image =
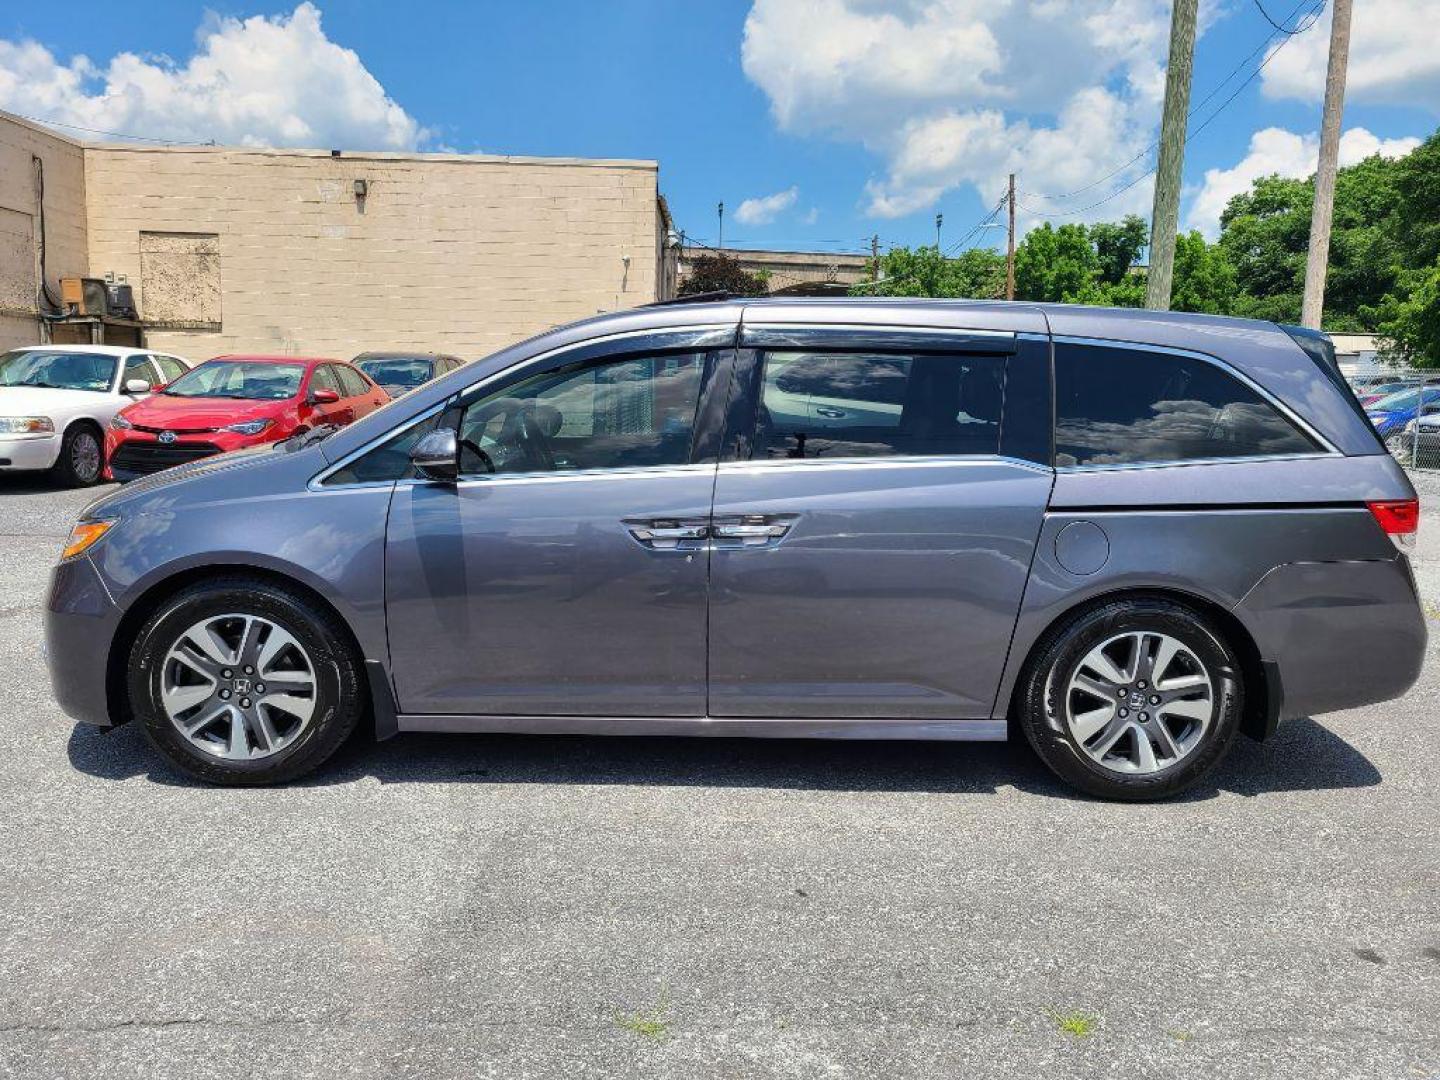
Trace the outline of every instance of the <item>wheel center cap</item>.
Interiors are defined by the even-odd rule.
[[[1132,691],[1129,696],[1128,700],[1130,707],[1138,708],[1144,705],[1146,701],[1145,695],[1137,691]]]
[[[247,694],[251,691],[252,680],[248,678],[234,678],[231,684],[233,691],[238,694]]]

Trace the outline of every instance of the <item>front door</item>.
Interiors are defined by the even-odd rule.
[[[704,711],[708,524],[719,430],[703,422],[716,385],[728,386],[731,352],[656,347],[573,362],[475,392],[443,421],[457,425],[462,473],[458,483],[401,482],[388,517],[387,602],[392,664],[401,711],[412,715],[603,716],[701,716]]]
[[[990,717],[1052,481],[1048,461],[1048,352],[1044,341],[999,337],[927,342],[924,348],[868,348],[864,339],[837,332],[821,347],[742,348],[736,383],[755,403],[751,428],[729,434],[716,482],[710,613],[709,710],[714,716],[767,718],[982,719]],[[1002,421],[1016,450],[1037,459],[1029,462],[1002,451]],[[1025,424],[1043,426],[1043,439],[1022,438]]]

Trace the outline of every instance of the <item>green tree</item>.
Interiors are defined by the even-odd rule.
[[[912,297],[950,297],[992,299],[1002,294],[1004,286],[1004,257],[988,248],[968,249],[955,258],[946,258],[935,245],[914,248],[894,247],[880,258],[880,281],[861,283],[850,288],[851,295],[907,296]]]
[[[678,289],[679,295],[686,296],[714,292],[725,292],[732,295],[749,297],[766,295],[769,291],[767,278],[746,271],[737,261],[721,253],[715,255],[699,256],[692,261],[689,275]]]
[[[1199,231],[1177,235],[1174,264],[1171,308],[1178,311],[1231,314],[1237,284],[1236,272],[1222,247],[1208,243]]]
[[[1409,155],[1397,162],[1393,180],[1394,210],[1389,222],[1388,239],[1398,265],[1393,288],[1379,304],[1376,313],[1388,355],[1422,367],[1440,367],[1440,130]]]
[[[1026,235],[1016,249],[1016,297],[1022,300],[1077,303],[1092,302],[1099,292],[1100,259],[1090,240],[1087,228],[1080,224],[1065,224],[1056,229],[1047,221]]]
[[[1089,237],[1096,250],[1101,280],[1109,285],[1117,285],[1123,282],[1148,242],[1148,226],[1144,219],[1131,213],[1119,223],[1100,222],[1089,227]]]

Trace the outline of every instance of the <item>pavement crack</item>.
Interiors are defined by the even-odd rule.
[[[132,1018],[96,1023],[17,1023],[0,1025],[0,1034],[28,1033],[33,1034],[102,1033],[133,1029],[148,1030],[182,1027],[222,1026],[235,1028],[258,1029],[281,1026],[298,1026],[332,1022],[348,1016],[348,1011],[335,1014],[306,1017],[277,1017],[243,1021],[220,1017],[196,1016],[149,1018]]]

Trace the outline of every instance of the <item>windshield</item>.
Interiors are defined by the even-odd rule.
[[[1421,399],[1421,390],[1413,388],[1393,393],[1372,403],[1369,407],[1372,411],[1392,411],[1413,409],[1417,407]],[[1430,402],[1440,398],[1440,388],[1426,388],[1423,392],[1425,401]]]
[[[401,386],[409,388],[417,387],[427,381],[431,376],[432,362],[426,359],[388,358],[390,359],[360,361],[355,365],[380,386]]]
[[[0,356],[0,386],[24,386],[58,388],[100,392],[109,392],[113,383],[117,357],[100,354],[52,351],[41,349],[9,351]]]
[[[167,386],[161,393],[168,396],[265,400],[280,400],[296,396],[305,370],[304,365],[250,361],[216,361],[205,362]]]

